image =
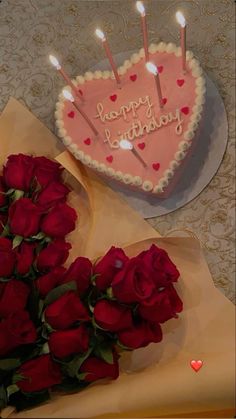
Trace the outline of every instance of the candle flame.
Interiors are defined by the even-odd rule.
[[[100,29],[96,29],[95,32],[96,36],[103,41],[105,40],[105,35]]]
[[[66,89],[63,89],[62,94],[63,92],[63,96],[66,97],[64,98],[72,102],[74,102],[74,98],[72,94]]]
[[[145,16],[145,9],[143,3],[141,1],[137,1],[136,3],[136,7],[139,12],[142,16]]]
[[[124,149],[125,150],[132,150],[133,148],[133,146],[130,141],[126,140],[127,139],[122,139],[121,141],[120,139],[119,145],[120,143],[120,148]]]
[[[58,69],[58,70],[62,68],[61,67],[59,63],[59,62],[55,56],[51,55],[49,55],[49,59],[52,65]]]
[[[176,13],[176,18],[178,22],[181,26],[182,27],[184,28],[186,26],[186,22],[184,17],[182,13],[179,11]]]
[[[156,65],[151,62],[147,62],[146,65],[147,70],[154,75],[157,75],[158,74],[158,70],[156,66]]]

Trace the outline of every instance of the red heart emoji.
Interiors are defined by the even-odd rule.
[[[155,171],[158,171],[160,167],[160,164],[158,163],[153,163],[152,166]]]
[[[164,106],[167,102],[167,98],[163,98],[162,101],[162,102]]]
[[[204,363],[200,360],[192,360],[190,363],[191,366],[194,371],[197,372],[200,370],[203,364]]]
[[[134,82],[135,80],[136,82],[137,76],[136,74],[135,74],[131,75],[130,76],[130,80]]]
[[[88,139],[84,140],[84,142],[86,145],[90,145],[91,143],[91,139],[90,138],[86,138]]]
[[[111,155],[109,156],[107,156],[106,159],[109,163],[112,163],[113,159],[113,156]]]
[[[115,102],[117,98],[117,95],[115,94],[113,95],[111,95],[110,98],[111,101]]]
[[[185,80],[183,79],[179,79],[177,80],[177,84],[179,87],[183,86],[183,85],[185,82]]]
[[[73,111],[71,111],[67,114],[69,118],[74,118],[75,114],[75,112]]]
[[[164,68],[162,65],[157,67],[158,68],[158,72],[161,73],[163,72],[163,68]]]
[[[145,147],[147,145],[143,142],[141,143],[139,143],[138,146],[142,151]]]
[[[83,93],[81,89],[78,90],[78,92],[81,93],[79,94],[83,96]]]
[[[186,116],[189,112],[189,107],[185,106],[187,107],[182,107],[181,110],[181,112],[185,114]]]

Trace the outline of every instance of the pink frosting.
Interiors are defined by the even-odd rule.
[[[143,180],[148,180],[157,185],[165,170],[169,168],[170,162],[174,160],[180,142],[184,140],[183,136],[189,124],[196,96],[195,90],[196,86],[196,81],[187,65],[187,73],[183,76],[181,65],[181,57],[176,57],[174,53],[156,53],[150,56],[152,62],[159,66],[163,66],[163,71],[159,74],[163,98],[168,99],[163,109],[160,109],[153,75],[148,72],[145,66],[144,58],[135,64],[121,77],[122,83],[122,88],[118,89],[115,80],[109,79],[94,79],[79,86],[83,93],[85,101],[82,107],[101,135],[97,139],[87,123],[70,102],[66,101],[63,111],[63,121],[66,134],[72,138],[73,143],[77,144],[78,148],[95,160],[117,171],[134,176],[140,176]],[[132,143],[138,152],[147,164],[147,169],[140,163],[130,151],[112,148],[103,141],[105,128],[109,129],[113,140],[118,138],[118,132],[123,132],[130,128],[136,118],[132,118],[131,111],[128,115],[128,122],[121,118],[104,123],[96,118],[98,101],[102,103],[105,112],[118,111],[122,105],[127,105],[131,101],[138,101],[138,98],[147,96],[149,95],[153,104],[153,108],[156,119],[171,112],[175,115],[176,109],[189,108],[188,114],[181,113],[183,131],[181,135],[176,135],[175,128],[178,122],[174,121],[142,137],[135,139]],[[137,111],[139,120],[143,123],[150,121],[145,114],[147,107],[142,105]],[[159,163],[160,167],[157,171],[153,169],[153,163]],[[184,84],[180,87],[176,80],[184,80]],[[144,143],[146,147],[141,150],[137,144]],[[115,102],[109,98],[113,95],[118,95]],[[107,156],[113,156],[112,162],[107,161]],[[74,110],[74,117],[72,118],[67,115]],[[89,137],[91,141],[89,145],[84,142]],[[129,77],[135,75],[137,76],[134,82]]]

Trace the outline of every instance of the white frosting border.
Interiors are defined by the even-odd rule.
[[[202,69],[199,62],[191,51],[186,51],[186,58],[193,77],[196,78],[196,85],[195,92],[196,94],[195,103],[192,109],[193,113],[187,128],[183,134],[183,140],[179,143],[178,150],[170,164],[157,184],[155,186],[149,179],[143,179],[139,176],[133,176],[128,173],[123,173],[93,159],[78,148],[73,142],[72,138],[68,136],[64,126],[63,115],[65,97],[60,93],[58,102],[56,104],[55,118],[58,135],[62,140],[64,144],[76,158],[89,167],[97,171],[126,184],[133,185],[147,192],[152,192],[159,195],[163,193],[168,186],[176,171],[179,167],[187,154],[202,117],[205,100],[206,90],[206,84]],[[79,75],[72,83],[76,86],[82,85],[87,81],[95,79],[106,79],[110,78],[114,79],[113,71],[97,71],[94,72],[88,71],[83,76]],[[149,53],[154,54],[158,52],[174,53],[177,57],[181,56],[181,48],[172,43],[167,43],[161,42],[158,44],[151,44],[149,47]],[[138,53],[134,53],[129,60],[125,60],[122,66],[118,67],[118,73],[123,76],[130,68],[141,60],[144,56],[144,51],[142,47]],[[70,85],[65,87],[71,91]]]

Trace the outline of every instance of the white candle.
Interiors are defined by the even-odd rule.
[[[142,163],[144,167],[148,167],[147,166],[146,162],[145,162],[137,151],[134,147],[131,142],[125,139],[121,139],[119,143],[120,144],[120,148],[124,150],[128,150],[132,152],[135,157]]]
[[[80,92],[76,89],[75,85],[74,85],[69,77],[65,71],[61,66],[59,62],[56,57],[52,56],[54,55],[49,55],[49,59],[51,63],[58,71],[62,76],[73,91],[80,99],[84,101],[84,99]]]
[[[145,64],[148,71],[154,75],[154,77],[156,85],[159,102],[160,108],[163,108],[163,101],[161,89],[160,80],[158,72],[158,69],[156,65],[150,62],[149,62]]]
[[[143,35],[143,40],[146,63],[147,62],[149,61],[148,42],[148,39],[147,26],[145,9],[143,4],[141,1],[137,1],[136,3],[136,7],[139,12],[141,16],[142,31]]]
[[[115,63],[113,59],[111,51],[107,40],[105,35],[100,29],[96,29],[95,33],[97,37],[101,40],[106,53],[108,59],[112,68],[116,81],[118,85],[121,83],[120,77],[119,77]]]
[[[182,60],[182,67],[184,74],[186,71],[186,22],[184,17],[182,13],[178,11],[176,14],[176,18],[177,20],[180,25],[180,34],[181,42]]]

